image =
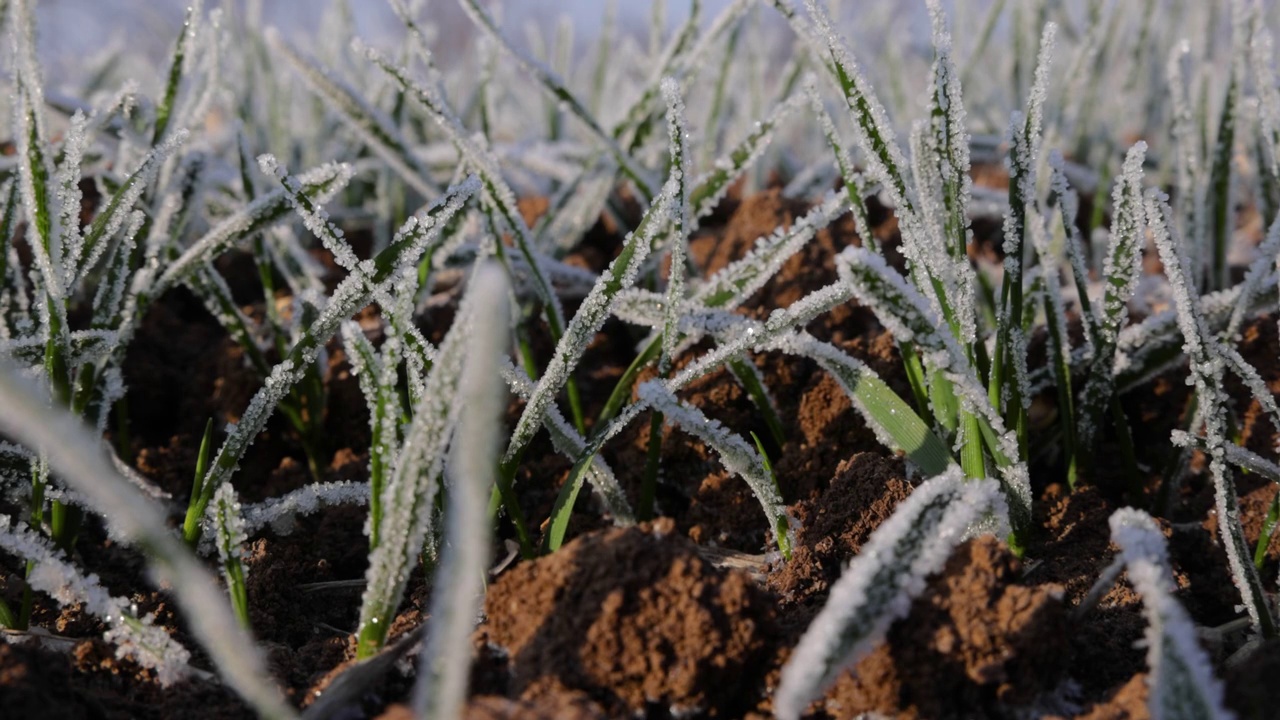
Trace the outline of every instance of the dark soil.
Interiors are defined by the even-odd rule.
[[[768,717],[780,669],[849,560],[917,483],[901,459],[882,449],[836,382],[807,361],[767,353],[755,358],[784,422],[785,443],[775,444],[747,395],[727,372],[713,372],[680,396],[735,431],[764,438],[797,531],[790,562],[767,553],[773,540],[755,497],[703,444],[680,432],[666,432],[657,505],[663,518],[631,528],[613,528],[586,490],[571,520],[569,544],[553,555],[506,566],[489,585],[483,621],[476,631],[468,718]],[[990,536],[964,543],[878,648],[854,666],[810,709],[812,718],[853,718],[864,712],[904,718],[1147,718],[1142,603],[1122,579],[1093,610],[1079,617],[1072,611],[1112,557],[1106,518],[1121,504],[1105,477],[1070,493],[1057,459],[1037,464],[1036,534],[1023,560]],[[251,539],[248,582],[253,631],[266,650],[274,677],[297,707],[311,705],[350,664],[365,561],[364,508],[323,509],[285,536],[266,530]],[[201,433],[208,417],[220,428],[238,417],[260,382],[230,341],[191,294],[175,290],[154,303],[125,367],[130,417],[129,461],[171,495],[174,523],[185,506]],[[97,620],[39,596],[35,618],[48,634],[0,646],[0,716],[27,718],[237,718],[250,713],[228,690],[211,680],[193,679],[163,690],[146,670],[114,657]],[[1211,490],[1201,473],[1192,472],[1165,523],[1181,599],[1198,624],[1217,627],[1239,616],[1210,514]],[[756,238],[795,220],[808,208],[772,190],[746,198],[731,196],[691,242],[691,260],[706,274],[747,253]],[[367,410],[337,343],[328,353],[324,479],[364,479],[368,457]],[[111,544],[92,521],[81,535],[76,553],[114,593],[131,597],[193,652],[195,666],[210,669],[166,593],[151,588],[137,553]],[[254,444],[234,481],[244,502],[257,502],[312,482],[296,434],[277,416]],[[834,254],[857,239],[847,217],[827,228],[740,310],[760,318],[835,279]],[[1124,399],[1152,493],[1185,401],[1184,370],[1169,373]],[[895,344],[870,312],[852,303],[814,321],[808,330],[864,361],[903,396],[910,395]],[[594,417],[631,358],[639,333],[612,320],[594,341],[577,375],[588,417]],[[1275,717],[1265,694],[1280,663],[1280,647],[1272,641],[1244,665],[1225,667],[1227,647],[1210,646],[1236,711],[1246,718]],[[547,515],[570,466],[542,434],[531,444],[517,479],[522,506],[536,527]],[[406,718],[410,680],[393,668],[332,717]],[[650,429],[644,414],[603,453],[633,499],[639,491]],[[1248,323],[1240,350],[1280,392],[1275,317]],[[567,261],[599,271],[620,248],[617,230],[601,222]],[[1238,480],[1247,534],[1253,543],[1276,487],[1252,475]],[[418,571],[391,632],[393,641],[421,625],[431,590]],[[1255,403],[1241,408],[1245,444],[1269,455],[1279,435]],[[220,266],[248,312],[262,314],[251,266],[233,257]],[[0,594],[13,603],[21,596],[21,568],[7,557],[0,568]],[[896,246],[896,222],[883,208],[870,208],[880,242]],[[422,330],[438,340],[453,317],[444,307],[424,317]],[[1275,578],[1280,557],[1280,542],[1270,549],[1263,577]],[[532,347],[545,363],[552,346],[535,331]],[[521,208],[533,217],[546,205],[530,200]],[[678,360],[685,364],[708,346],[702,345]]]

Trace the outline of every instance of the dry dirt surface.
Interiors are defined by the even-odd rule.
[[[755,358],[784,423],[785,444],[776,446],[750,400],[726,371],[695,382],[681,397],[742,435],[752,430],[764,440],[798,531],[790,562],[763,553],[773,542],[758,503],[740,478],[728,475],[705,445],[675,430],[665,440],[657,505],[663,518],[633,528],[614,528],[584,491],[570,523],[571,542],[554,555],[508,565],[490,582],[483,620],[475,632],[469,718],[768,718],[779,671],[845,565],[917,482],[900,460],[880,446],[836,383],[809,362],[767,353]],[[1048,479],[1064,477],[1052,457],[1036,464],[1036,533],[1023,560],[994,538],[978,538],[961,546],[883,643],[848,672],[809,711],[811,718],[854,718],[865,712],[900,718],[1146,718],[1141,602],[1122,580],[1093,611],[1078,617],[1073,609],[1112,557],[1106,518],[1121,502],[1090,485],[1074,493]],[[304,518],[288,536],[266,530],[251,539],[248,588],[253,629],[282,688],[299,708],[315,702],[350,663],[365,561],[364,509],[338,507]],[[178,289],[156,302],[128,356],[131,462],[184,506],[204,421],[234,422],[258,384],[237,350],[196,299]],[[18,718],[240,718],[250,714],[228,689],[199,678],[162,690],[147,670],[115,658],[96,619],[38,597],[35,621],[48,632],[23,644],[0,644],[0,716]],[[1193,472],[1165,522],[1182,601],[1199,625],[1218,626],[1236,616],[1236,599],[1210,521],[1211,487]],[[742,256],[759,236],[797,219],[808,207],[771,190],[743,198],[731,196],[691,241],[692,261],[707,274]],[[366,408],[340,347],[329,346],[325,479],[363,479],[369,442]],[[80,536],[77,553],[114,594],[130,596],[195,653],[194,665],[209,668],[166,593],[151,588],[136,554],[113,545],[92,522]],[[847,217],[824,231],[740,310],[760,317],[835,279],[833,255],[857,239]],[[244,502],[259,501],[311,482],[297,437],[276,417],[252,448],[234,482]],[[1153,487],[1186,398],[1183,369],[1162,377],[1124,398]],[[895,345],[870,312],[851,304],[814,321],[808,330],[864,361],[905,397],[909,394]],[[594,417],[630,360],[639,335],[612,320],[592,344],[578,374],[588,417]],[[570,466],[541,435],[530,447],[516,482],[526,516],[545,519]],[[1220,668],[1233,708],[1244,718],[1264,718],[1276,708],[1258,693],[1275,683],[1280,644],[1270,643],[1246,667]],[[394,668],[342,704],[334,718],[405,718],[410,680]],[[646,413],[603,452],[629,492],[637,493],[650,431]],[[1241,350],[1280,391],[1275,318],[1248,324]],[[567,260],[599,271],[621,245],[616,230],[602,222]],[[393,641],[422,624],[431,589],[417,572],[392,631]],[[262,312],[249,262],[231,255],[219,267],[249,312]],[[1239,487],[1251,543],[1275,486],[1246,476]],[[1241,432],[1250,448],[1273,448],[1277,435],[1253,404]],[[878,238],[895,258],[896,225],[887,211],[869,208]],[[0,570],[0,593],[11,603],[21,596],[21,568],[8,559]],[[439,338],[452,318],[444,307],[421,320],[426,336]],[[1263,576],[1275,577],[1280,546],[1273,545]],[[552,346],[535,332],[533,347],[545,363]]]

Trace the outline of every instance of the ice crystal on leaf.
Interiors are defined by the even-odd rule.
[[[1151,517],[1141,510],[1122,508],[1111,515],[1109,522],[1112,540],[1119,548],[1118,560],[1128,572],[1128,579],[1142,599],[1148,624],[1145,635],[1149,672],[1147,683],[1149,690],[1148,707],[1154,720],[1173,720],[1179,718],[1210,718],[1216,720],[1227,720],[1235,717],[1224,705],[1223,685],[1214,675],[1212,665],[1201,645],[1195,624],[1173,594],[1177,587],[1170,567],[1164,535]]]
[[[555,353],[527,402],[508,444],[503,461],[509,461],[527,444],[542,423],[543,415],[567,382],[572,369],[577,365],[590,342],[609,317],[617,294],[634,284],[644,260],[648,256],[656,231],[663,225],[662,218],[672,212],[678,185],[669,181],[651,208],[641,229],[631,233],[624,241],[622,251],[599,276],[595,285],[573,317],[556,347]]]
[[[477,307],[491,308],[495,299],[479,297],[494,291],[495,283],[488,279],[485,283],[472,283],[453,324],[439,348],[420,403],[416,408],[382,494],[381,505],[386,511],[380,530],[382,539],[371,554],[358,628],[363,654],[381,645],[402,596],[413,560],[431,535],[434,522],[433,503],[438,490],[437,479],[444,467],[445,455],[461,408],[456,398],[466,359],[467,338],[477,331],[477,324],[491,322],[493,318],[478,316]],[[506,290],[501,283],[500,299],[505,302]],[[493,381],[499,380],[495,369]]]
[[[1173,293],[1178,323],[1184,338],[1184,350],[1190,362],[1191,380],[1196,390],[1200,412],[1204,425],[1205,450],[1209,460],[1209,472],[1213,482],[1219,532],[1234,582],[1254,627],[1270,631],[1275,627],[1275,619],[1257,573],[1249,559],[1240,519],[1238,501],[1231,472],[1227,465],[1226,446],[1231,444],[1227,434],[1227,398],[1223,386],[1224,360],[1217,351],[1217,342],[1200,310],[1200,297],[1193,283],[1190,263],[1170,221],[1172,210],[1167,203],[1167,197],[1157,190],[1150,190],[1145,198],[1144,207],[1147,223],[1166,271]]]
[[[170,637],[164,629],[153,624],[153,617],[136,618],[128,600],[110,595],[94,575],[84,575],[42,536],[4,515],[0,515],[0,548],[35,564],[27,579],[32,588],[50,595],[62,606],[82,604],[85,611],[102,619],[107,624],[106,639],[117,646],[117,657],[127,657],[156,672],[157,681],[166,688],[188,676],[190,653]]]
[[[452,444],[446,470],[449,492],[445,515],[445,547],[435,579],[428,626],[412,702],[418,717],[454,718],[466,702],[469,667],[458,659],[470,656],[472,630],[483,603],[486,566],[490,560],[491,533],[486,504],[498,471],[497,458],[506,391],[499,379],[500,359],[506,355],[509,336],[507,281],[500,269],[492,264],[478,268],[472,278],[471,303],[465,362],[458,380],[455,405],[463,406],[455,430],[463,440]]]
[[[1145,142],[1139,141],[1127,152],[1122,172],[1113,189],[1112,201],[1114,213],[1110,236],[1110,243],[1103,269],[1105,287],[1101,305],[1092,324],[1093,353],[1089,373],[1084,387],[1077,430],[1080,447],[1090,451],[1095,440],[1100,434],[1105,411],[1112,401],[1119,334],[1128,313],[1128,305],[1140,276],[1145,223],[1142,197],[1143,167],[1147,147]]]
[[[687,126],[684,115],[684,105],[679,84],[673,78],[665,78],[661,87],[667,110],[666,114],[669,136],[670,177],[668,182],[676,186],[670,210],[672,221],[667,288],[664,307],[662,350],[659,362],[659,372],[665,375],[670,369],[678,339],[677,326],[680,308],[684,298],[689,217],[689,192]]]

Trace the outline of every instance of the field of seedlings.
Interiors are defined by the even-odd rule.
[[[393,32],[359,32],[364,0],[314,2],[319,29],[269,27],[260,0],[195,0],[158,59],[124,41],[50,59],[41,38],[65,32],[35,0],[1,1],[0,354],[0,718],[545,719],[577,718],[1280,719],[1280,286],[1280,79],[1274,43],[1280,4],[1264,0],[710,0],[573,3],[577,17],[535,19],[515,0],[380,0]]]

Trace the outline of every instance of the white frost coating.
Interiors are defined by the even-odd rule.
[[[1148,707],[1154,720],[1172,720],[1189,717],[1227,720],[1236,717],[1224,705],[1224,688],[1214,675],[1211,662],[1200,644],[1196,626],[1186,611],[1173,595],[1176,585],[1169,564],[1164,536],[1152,518],[1143,511],[1124,507],[1113,513],[1109,520],[1112,541],[1120,548],[1119,559],[1123,561],[1131,584],[1142,598],[1148,625],[1144,636],[1150,674],[1147,680],[1149,690]]]
[[[220,222],[167,266],[149,291],[156,298],[208,260],[220,254],[236,241],[281,215],[288,202],[285,191],[281,189],[261,196],[246,207]],[[305,186],[309,188],[315,202],[325,202],[344,187],[354,175],[354,167],[344,163],[327,163],[296,178]]]
[[[342,326],[343,343],[369,412],[370,435],[369,466],[370,485],[379,489],[389,467],[394,464],[398,435],[400,402],[397,388],[402,342],[394,322],[385,327],[386,336],[380,353],[374,350],[360,326],[353,321],[345,321]],[[411,362],[406,371],[412,385],[421,383],[420,375],[422,367]],[[365,532],[372,539],[378,537],[374,524],[378,519],[372,511],[367,518]],[[394,301],[389,298],[379,298],[379,305],[388,309],[405,300]],[[409,293],[400,293],[398,297],[404,298]]]
[[[1177,310],[1172,308],[1148,317],[1138,324],[1128,326],[1121,331],[1118,342],[1117,374],[1130,371],[1131,367],[1140,367],[1144,372],[1139,376],[1129,379],[1128,386],[1133,387],[1154,376],[1172,364],[1181,362],[1181,357],[1156,365],[1148,365],[1147,357],[1154,357],[1170,347],[1181,347],[1182,339],[1177,323]],[[1242,285],[1203,295],[1200,299],[1200,311],[1211,329],[1217,330],[1225,327],[1242,291]],[[1276,273],[1268,272],[1255,289],[1253,301],[1249,303],[1248,313],[1273,310],[1276,306],[1275,290],[1277,283]]]
[[[1275,398],[1267,384],[1256,369],[1243,358],[1236,348],[1216,340],[1211,344],[1214,350],[1226,367],[1240,379],[1258,402],[1261,408],[1268,416],[1274,427],[1280,427],[1280,408],[1277,404]]]
[[[1229,443],[1225,448],[1225,458],[1230,464],[1260,475],[1269,479],[1280,484],[1280,465],[1259,455],[1244,447]],[[1207,443],[1205,438],[1180,430],[1175,429],[1172,433],[1171,438],[1173,445],[1183,448],[1207,449]]]
[[[848,198],[831,192],[824,200],[799,219],[795,220],[789,228],[776,228],[771,235],[759,237],[746,255],[718,271],[697,289],[689,303],[727,309],[734,308],[761,288],[779,271],[785,263],[834,220],[843,215],[849,208]]]
[[[943,116],[931,118],[928,146],[933,150],[929,158],[913,157],[917,169],[924,163],[935,166],[936,185],[922,183],[917,171],[917,190],[921,203],[922,220],[942,235],[935,241],[941,253],[929,263],[932,274],[945,284],[946,300],[959,327],[961,342],[968,348],[977,338],[977,316],[974,292],[976,277],[966,252],[968,237],[968,213],[972,184],[970,173],[970,138],[960,79],[951,57],[952,41],[940,3],[934,0],[927,3],[931,21],[935,58],[931,68],[929,85],[932,104]],[[937,207],[932,212],[926,206],[926,198],[932,198]]]
[[[223,678],[262,716],[283,719],[297,717],[276,688],[264,680],[269,677],[263,658],[237,619],[211,576],[171,532],[160,509],[114,471],[103,456],[100,440],[86,433],[79,419],[65,412],[48,408],[46,399],[7,366],[0,369],[0,432],[32,448],[45,448],[54,471],[72,488],[84,494],[105,517],[116,535],[147,545],[147,558],[158,578],[172,588],[194,635],[202,642]]]
[[[1065,162],[1059,150],[1053,148],[1050,152],[1048,160],[1051,171],[1051,188],[1058,198],[1058,207],[1066,235],[1065,249],[1075,284],[1077,297],[1081,305],[1080,315],[1084,331],[1085,353],[1087,357],[1093,357],[1097,340],[1097,315],[1095,307],[1088,303],[1088,292],[1089,276],[1086,268],[1081,234],[1076,221],[1079,213],[1079,194],[1070,186],[1066,173]],[[1088,311],[1083,310],[1087,303]]]
[[[416,717],[457,718],[466,699],[470,664],[459,659],[470,657],[471,634],[483,604],[485,570],[490,561],[491,527],[487,514],[488,494],[495,485],[502,417],[507,395],[499,376],[500,359],[507,355],[510,333],[508,281],[496,263],[479,267],[473,278],[474,318],[483,319],[469,333],[465,364],[455,400],[463,408],[456,429],[462,441],[452,444],[446,472],[450,490],[445,512],[446,541],[434,583],[427,631],[412,699]]]
[[[92,247],[80,246],[79,251],[88,255],[68,255],[64,261],[75,264],[76,280],[83,279],[84,275],[92,269],[110,244],[110,239],[129,219],[135,205],[149,186],[162,165],[187,139],[189,134],[184,128],[168,134],[165,140],[147,154],[135,172],[127,178],[122,188],[111,198],[105,225]],[[102,221],[100,217],[95,220],[95,224]]]
[[[1032,164],[1031,171],[1027,176],[1030,180],[1030,187],[1034,192],[1035,182],[1034,164],[1040,156],[1041,149],[1044,105],[1048,98],[1049,73],[1056,42],[1057,24],[1051,21],[1045,24],[1042,32],[1032,88],[1028,97],[1026,114],[1027,126],[1030,130],[1028,140],[1030,153],[1027,157]],[[1034,194],[1028,193],[1023,196],[1028,202],[1033,198]]]
[[[665,384],[656,379],[638,385],[637,392],[639,402],[661,412],[667,421],[702,441],[715,450],[726,470],[743,477],[761,504],[771,529],[778,533],[790,534],[785,513],[785,505],[776,485],[758,451],[739,436],[723,426],[719,421],[706,416],[694,406],[681,402]],[[778,537],[779,546],[787,548],[794,546],[790,537]]]
[[[872,179],[883,184],[894,206],[900,208],[912,207],[901,169],[908,166],[886,112],[862,73],[857,62],[844,40],[836,31],[822,6],[815,0],[806,0],[806,6],[822,37],[816,41],[826,45],[834,62],[834,67],[847,78],[849,85],[845,94],[845,100],[854,116],[855,137],[863,152],[868,174]],[[802,39],[816,46],[803,24],[795,22],[793,13],[788,19]]]
[[[287,535],[294,529],[296,517],[310,515],[326,507],[367,504],[369,489],[367,483],[348,481],[336,481],[309,484],[280,496],[255,504],[243,506],[242,510],[244,531],[248,537],[268,526],[278,535]]]
[[[966,538],[968,529],[988,515],[994,515],[998,525],[1007,524],[1007,511],[997,483],[992,480],[966,481],[958,466],[921,484],[901,503],[890,518],[880,525],[832,588],[828,602],[809,627],[783,669],[773,706],[780,720],[797,720],[811,701],[819,696],[845,668],[852,666],[884,636],[893,622],[908,615],[912,600],[924,590],[927,577],[941,570],[955,547]]]
[[[1198,293],[1191,281],[1190,263],[1169,221],[1172,212],[1163,193],[1153,189],[1147,193],[1145,205],[1146,219],[1172,288],[1178,323],[1185,341],[1184,350],[1190,361],[1191,379],[1195,387],[1204,424],[1205,451],[1209,458],[1209,471],[1214,483],[1219,532],[1235,584],[1255,629],[1265,626],[1274,628],[1274,619],[1254,567],[1249,558],[1240,523],[1238,502],[1226,458],[1226,446],[1230,444],[1227,434],[1226,412],[1228,399],[1223,388],[1224,361],[1214,351],[1215,340],[1198,308]]]
[[[912,171],[917,190],[918,212],[904,212],[902,216],[902,253],[910,260],[914,278],[935,311],[952,323],[958,340],[967,348],[977,336],[974,294],[976,275],[966,253],[967,220],[962,208],[950,203],[964,201],[959,169],[952,166],[951,154],[926,121],[920,120],[913,124],[910,140],[912,155]],[[962,176],[968,178],[967,166]]]
[[[1110,235],[1110,247],[1104,262],[1103,272],[1107,288],[1103,301],[1099,330],[1101,344],[1108,347],[1114,346],[1127,312],[1127,304],[1141,270],[1141,256],[1143,241],[1143,218],[1142,199],[1143,167],[1147,146],[1145,142],[1137,141],[1128,152],[1112,195],[1112,204],[1115,214]]]
[[[518,208],[515,194],[502,175],[498,161],[490,149],[482,144],[483,136],[470,135],[439,89],[426,86],[412,79],[406,69],[391,62],[375,50],[363,46],[357,38],[352,48],[388,75],[408,94],[416,98],[464,159],[482,179],[482,199],[485,204],[493,206],[514,235],[516,243],[533,273],[538,296],[547,309],[549,323],[553,328],[564,327],[564,316],[562,305],[547,280],[534,253],[533,237]]]
[[[839,281],[813,292],[784,309],[775,310],[764,324],[743,317],[741,331],[731,340],[700,356],[670,379],[668,386],[673,391],[684,387],[691,382],[747,351],[757,349],[779,335],[792,331],[796,327],[806,325],[809,321],[852,298],[853,292],[847,283]]]
[[[666,115],[669,136],[670,176],[668,183],[675,183],[675,197],[666,215],[672,216],[672,221],[668,276],[665,296],[662,347],[658,365],[659,373],[665,376],[670,370],[679,336],[677,324],[684,297],[689,218],[689,192],[687,126],[680,84],[672,78],[663,78],[661,90],[667,108]]]
[[[664,297],[660,294],[640,288],[631,287],[619,292],[614,301],[613,308],[613,316],[625,322],[643,327],[652,328],[660,327],[663,321]],[[683,314],[687,315],[689,311],[685,310]],[[647,340],[641,344],[648,345]]]
[[[129,215],[128,222],[115,250],[107,271],[97,289],[94,301],[94,321],[104,321],[115,316],[121,305],[129,278],[128,267],[128,259],[135,247],[137,235],[141,228],[146,217],[142,210],[135,210]]]
[[[285,195],[309,231],[319,239],[325,248],[329,250],[337,264],[348,271],[354,270],[359,261],[345,239],[343,231],[331,221],[327,212],[321,207],[315,204],[305,194],[304,188],[297,178],[291,176],[272,154],[263,154],[257,158],[260,169],[266,174],[274,176],[284,188]]]
[[[79,186],[83,156],[89,141],[87,130],[88,119],[78,109],[71,119],[63,145],[63,162],[58,166],[55,184],[60,217],[59,221],[65,257],[75,258],[80,255],[83,238],[80,227],[80,215],[82,196]],[[75,263],[63,263],[63,282],[68,288],[74,284]]]
[[[509,441],[503,462],[513,459],[533,436],[542,423],[544,413],[567,382],[590,342],[608,318],[617,292],[634,284],[640,268],[648,254],[656,231],[664,224],[661,219],[671,212],[677,184],[668,182],[650,210],[642,232],[629,234],[620,253],[602,273],[561,337],[554,354],[526,405]]]
[[[82,604],[84,611],[102,619],[108,626],[104,638],[117,646],[116,658],[128,657],[156,672],[157,681],[166,688],[188,676],[190,652],[171,638],[163,628],[155,625],[153,616],[135,617],[128,600],[113,596],[100,584],[96,575],[82,575],[79,569],[69,562],[62,551],[51,546],[48,540],[6,515],[0,515],[0,548],[35,565],[26,578],[31,587],[52,597],[63,607]]]
[[[398,269],[416,265],[428,244],[436,240],[444,227],[478,189],[479,181],[473,176],[453,187],[421,217],[411,216],[395,235],[387,252],[398,247],[398,267],[379,269],[374,260],[362,261],[337,287],[312,324],[306,328],[286,359],[274,367],[261,388],[254,396],[238,423],[219,449],[201,486],[215,488],[234,473],[244,453],[264,427],[276,405],[304,377],[306,369],[322,352],[325,344],[339,329],[342,323],[395,281]]]
[[[380,528],[381,540],[370,556],[366,588],[363,595],[358,631],[363,636],[376,625],[383,638],[403,594],[411,565],[433,525],[433,504],[437,490],[437,478],[444,464],[446,450],[461,408],[456,396],[466,359],[466,339],[476,331],[477,322],[490,322],[490,317],[478,317],[476,308],[489,306],[493,301],[480,302],[480,292],[492,291],[493,283],[471,283],[452,326],[440,346],[421,401],[416,408],[381,498],[384,514]],[[499,297],[506,302],[506,292],[504,288]]]
[[[242,577],[247,578],[249,568],[242,563],[247,557],[246,543],[248,538],[242,512],[242,508],[237,495],[230,482],[224,482],[215,492],[208,509],[209,519],[214,528],[215,543],[220,560],[224,568],[224,578],[229,588],[233,582],[232,578],[225,568],[231,563],[241,563]]]
[[[1113,395],[1119,333],[1128,315],[1128,306],[1141,274],[1142,250],[1145,240],[1142,194],[1143,168],[1147,146],[1145,142],[1137,141],[1127,153],[1121,173],[1113,190],[1112,201],[1114,217],[1111,225],[1110,244],[1104,263],[1103,272],[1105,292],[1096,319],[1094,353],[1081,399],[1081,411],[1076,425],[1080,448],[1093,448],[1094,439],[1100,432],[1105,410]]]
[[[313,92],[324,99],[348,127],[352,130],[411,187],[425,198],[438,196],[439,190],[426,179],[430,175],[390,119],[364,99],[359,92],[332,73],[320,67],[316,61],[305,56],[281,37],[276,28],[267,28],[265,36],[269,44],[282,54]]]
[[[634,513],[619,482],[608,464],[597,454],[592,454],[591,466],[587,470],[587,480],[598,494],[614,521],[616,526],[631,525],[635,523]],[[565,418],[554,404],[549,404],[542,425],[548,430],[554,449],[572,461],[583,456],[588,446],[587,442]],[[502,377],[514,393],[527,402],[536,387],[528,375],[507,362],[502,365]]]
[[[62,264],[58,215],[52,208],[48,194],[48,179],[54,177],[43,126],[42,105],[39,99],[42,95],[37,78],[29,78],[21,66],[13,104],[14,120],[15,153],[18,158],[18,182],[23,215],[29,228],[36,229],[31,234],[37,241],[28,243],[47,296],[54,301],[53,312],[63,312],[61,299],[66,295],[66,288],[58,271]],[[20,26],[24,20],[22,14],[25,3],[18,3],[13,7],[17,15],[10,21]],[[47,324],[48,303],[38,303],[37,307],[42,316],[42,323]],[[14,31],[15,43],[20,44],[28,32]],[[39,230],[41,216],[48,223],[47,234]],[[37,190],[36,179],[40,174],[46,181]],[[15,50],[20,63],[23,53]]]

